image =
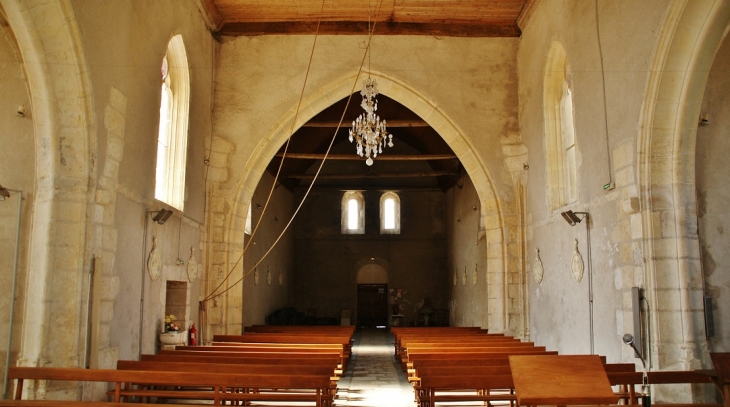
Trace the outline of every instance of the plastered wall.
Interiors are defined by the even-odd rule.
[[[20,215],[20,223],[18,223],[18,206],[20,202],[20,195],[13,190],[11,197],[0,202],[0,253],[0,286],[5,287],[5,294],[0,299],[0,369],[4,371],[9,339],[10,327],[13,276],[16,272],[16,249],[18,253],[16,281],[18,298],[15,306],[23,304],[25,281],[27,274],[27,253],[29,242],[30,219],[32,215],[35,187],[35,147],[32,110],[26,77],[21,65],[22,61],[13,32],[7,24],[2,8],[0,8],[0,65],[0,92],[3,96],[0,100],[0,176],[0,184],[5,188],[24,191]],[[16,355],[19,347],[20,337],[16,334],[11,348]],[[16,312],[14,326],[21,326],[23,321]],[[16,113],[22,105],[27,113],[21,116]]]
[[[317,317],[339,319],[341,310],[348,309],[352,311],[353,324],[357,322],[357,294],[358,272],[370,264],[376,264],[386,270],[388,288],[400,288],[403,296],[397,300],[406,325],[417,320],[417,308],[423,299],[427,298],[434,309],[446,309],[448,305],[447,267],[446,263],[447,253],[445,227],[445,194],[437,189],[396,191],[400,197],[401,209],[401,234],[380,235],[380,199],[383,191],[374,190],[362,191],[365,201],[365,233],[358,235],[341,235],[341,203],[343,192],[336,190],[314,190],[303,207],[295,223],[294,249],[295,271],[292,291],[295,307],[303,313],[312,308],[317,310]],[[299,193],[294,200],[301,199]]]
[[[730,126],[730,99],[727,94],[730,89],[730,79],[727,74],[730,70],[730,41],[726,38],[715,56],[705,90],[701,112],[708,121],[707,125],[699,126],[697,132],[696,165],[698,218],[698,225],[702,254],[702,268],[707,295],[712,296],[715,336],[707,339],[711,352],[727,352],[730,348],[730,327],[727,323],[730,312],[730,274],[727,265],[730,260],[730,243],[726,234],[730,221],[727,209],[727,203],[730,196],[730,171],[726,157],[730,154],[730,143],[728,137]]]
[[[245,301],[243,308],[243,326],[266,323],[265,318],[275,310],[292,305],[291,290],[294,273],[292,227],[282,234],[293,213],[293,193],[281,186],[274,190],[265,212],[264,211],[274,179],[269,173],[265,173],[258,186],[252,200],[252,231],[259,224],[255,235],[246,237],[245,244],[248,248],[244,254],[244,268],[246,275],[242,285],[243,297]]]
[[[185,270],[192,248],[199,264],[204,262],[200,245],[203,228],[205,200],[204,141],[209,134],[213,44],[195,3],[159,2],[147,4],[128,2],[47,1],[41,6],[33,2],[3,2],[10,29],[4,24],[0,47],[4,64],[0,81],[3,91],[2,111],[15,115],[18,105],[29,106],[26,117],[2,117],[0,179],[3,186],[27,191],[21,246],[30,242],[29,266],[25,264],[26,252],[22,249],[15,333],[18,354],[12,364],[112,368],[118,358],[136,359],[140,352],[155,352],[164,311],[164,279],[189,280]],[[182,33],[188,51],[191,79],[190,135],[188,144],[187,191],[185,212],[176,212],[165,225],[152,225],[148,213],[165,206],[154,199],[154,176],[160,100],[160,65],[170,37]],[[60,384],[27,387],[33,398],[54,397],[77,399],[82,391],[89,400],[103,397],[103,387]],[[153,235],[157,236],[162,260],[162,278],[152,283],[146,275],[144,266]],[[190,320],[197,318],[198,284],[191,282],[188,295]],[[2,230],[3,250],[14,247],[14,232]],[[20,29],[17,46],[13,45],[12,29]],[[3,285],[9,269],[2,268]],[[33,60],[21,68],[17,61]]]
[[[593,291],[593,329],[594,351],[616,361],[628,356],[620,336],[631,331],[629,291],[631,286],[643,286],[643,259],[638,239],[641,235],[641,221],[634,208],[625,209],[624,201],[638,196],[636,136],[652,57],[668,1],[663,0],[635,2],[545,0],[540,2],[523,33],[518,54],[520,107],[519,114],[523,139],[530,153],[526,208],[526,267],[528,278],[530,336],[535,342],[564,353],[589,353],[591,340],[586,221],[572,227],[561,218],[560,211],[590,212]],[[559,41],[567,53],[568,73],[572,85],[575,126],[578,200],[566,206],[550,212],[547,199],[546,150],[543,93],[544,68],[552,41]],[[576,240],[586,266],[581,282],[575,281],[570,268]],[[539,284],[531,276],[538,248],[544,268],[544,278]],[[604,190],[603,185],[611,181],[616,189]]]
[[[463,176],[458,183],[447,192],[448,270],[447,283],[450,293],[450,324],[454,326],[475,326],[488,327],[487,297],[488,293],[487,287],[488,283],[486,237],[485,231],[480,227],[481,205],[471,180],[468,176]]]
[[[93,255],[102,259],[102,291],[99,339],[101,346],[108,341],[109,351],[101,353],[102,365],[109,366],[118,358],[128,359],[156,351],[158,344],[157,335],[163,328],[166,279],[189,282],[189,309],[186,327],[197,318],[197,303],[200,291],[199,280],[190,282],[186,270],[192,247],[197,263],[203,263],[200,241],[203,228],[205,197],[204,142],[210,131],[210,108],[214,44],[194,3],[160,2],[145,4],[134,2],[100,2],[72,1],[93,91],[94,111],[93,129],[97,137],[97,187],[92,224]],[[184,212],[176,212],[163,226],[153,223],[147,212],[166,207],[154,199],[155,173],[161,80],[160,67],[170,39],[176,34],[182,34],[190,70],[190,101],[185,203]],[[162,261],[162,275],[153,282],[144,268],[155,236]]]

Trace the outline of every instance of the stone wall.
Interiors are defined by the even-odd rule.
[[[0,157],[5,164],[14,163],[15,170],[0,168],[4,187],[28,189],[25,220],[33,223],[21,229],[22,242],[30,242],[27,267],[24,259],[19,281],[16,334],[19,353],[13,364],[112,368],[118,358],[134,359],[142,352],[155,352],[164,314],[165,279],[189,280],[185,267],[191,258],[191,247],[198,262],[203,260],[200,244],[205,204],[205,140],[210,131],[210,104],[212,88],[213,41],[194,2],[182,6],[173,0],[144,4],[133,2],[44,1],[2,2],[10,28],[4,28],[1,48],[4,64],[2,84],[10,98],[3,98],[4,112],[15,112],[22,103],[29,107],[27,116],[13,121],[3,117],[2,144],[11,157]],[[184,213],[177,211],[165,225],[152,225],[150,212],[165,206],[154,199],[155,161],[159,119],[161,62],[172,34],[183,34],[191,70],[191,98],[187,176],[187,199]],[[76,399],[83,390],[90,399],[103,397],[104,389],[96,385],[83,389],[72,384],[41,385],[27,388],[34,398],[57,397]],[[151,283],[144,270],[153,235],[157,235],[162,262],[162,279]],[[190,319],[197,318],[198,284],[191,282],[188,295]],[[13,52],[12,40],[11,29],[18,44]]]
[[[96,257],[101,257],[101,278],[100,347],[107,343],[111,353],[102,353],[100,366],[111,367],[117,358],[134,359],[141,353],[155,352],[158,345],[157,335],[163,328],[166,280],[189,281],[189,311],[185,327],[197,319],[199,280],[188,277],[186,268],[193,248],[196,262],[204,264],[200,245],[205,203],[205,140],[211,129],[210,108],[212,76],[213,42],[194,2],[182,7],[176,2],[157,2],[142,5],[135,2],[96,3],[92,6],[83,1],[71,1],[75,15],[92,85],[95,112],[94,129],[97,139],[96,161],[98,168],[91,249]],[[149,212],[167,207],[154,199],[156,158],[161,78],[159,69],[169,41],[175,34],[182,34],[190,70],[190,100],[185,207],[182,213],[178,212],[162,226],[151,221]],[[153,282],[144,268],[155,236],[162,259],[162,276]],[[112,20],[102,16],[115,16]]]
[[[0,120],[3,124],[0,129],[0,182],[5,189],[22,190],[21,224],[18,223],[18,206],[20,202],[20,194],[14,191],[10,197],[0,202],[0,256],[3,260],[0,264],[0,286],[4,287],[6,294],[0,298],[0,368],[4,373],[11,322],[11,303],[14,297],[18,295],[15,305],[21,309],[24,301],[24,290],[28,264],[27,260],[31,219],[35,194],[35,144],[33,111],[28,90],[27,80],[21,64],[22,60],[14,34],[8,24],[2,9],[0,8],[0,86],[3,96],[0,100]],[[13,328],[14,339],[12,349],[16,356],[19,348],[20,337]],[[16,281],[17,287],[15,293],[11,292],[16,266],[16,249],[18,253]],[[15,313],[14,323],[16,328],[22,326],[23,321],[19,313]],[[25,114],[17,114],[22,105]],[[17,242],[16,235],[20,238]]]
[[[610,362],[630,358],[629,354],[620,337],[631,330],[629,293],[632,286],[645,286],[640,240],[642,229],[637,204],[632,207],[631,200],[638,197],[636,136],[653,52],[661,26],[667,1],[617,2],[610,1],[584,2],[561,0],[538,1],[531,19],[524,29],[518,55],[521,131],[530,155],[527,183],[526,222],[530,334],[532,340],[562,353],[587,353],[591,351],[591,322],[589,298],[588,250],[592,258],[594,352],[607,356]],[[548,53],[553,41],[558,41],[566,50],[569,76],[572,85],[575,125],[578,198],[575,203],[550,211],[547,194],[547,172],[543,84]],[[576,240],[585,265],[584,276],[579,283],[572,276],[570,267]],[[590,218],[572,228],[559,214],[567,210],[589,213]],[[544,279],[539,284],[532,276],[537,249],[544,268]],[[591,246],[587,241],[586,222],[591,230]],[[603,189],[607,183],[614,183],[615,189]]]
[[[374,263],[386,270],[388,288],[402,289],[402,297],[397,300],[406,325],[417,322],[417,308],[424,298],[428,299],[434,309],[447,309],[449,290],[446,259],[447,255],[445,221],[445,194],[437,189],[397,191],[401,204],[401,234],[380,235],[380,198],[384,191],[374,190],[362,191],[365,201],[365,233],[358,235],[341,235],[341,203],[343,192],[335,190],[315,190],[311,192],[295,222],[294,251],[295,274],[292,288],[293,304],[301,313],[314,308],[318,317],[339,319],[341,310],[346,309],[352,310],[352,322],[357,324],[357,293],[358,271]],[[302,198],[300,192],[294,197],[297,202]]]

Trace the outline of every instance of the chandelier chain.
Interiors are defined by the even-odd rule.
[[[383,147],[393,147],[392,134],[388,134],[385,120],[381,120],[375,112],[377,111],[377,101],[376,97],[378,93],[377,82],[371,78],[370,74],[371,70],[371,53],[372,41],[369,41],[366,52],[368,57],[368,77],[363,81],[363,85],[361,93],[363,99],[361,105],[365,111],[352,122],[352,127],[349,131],[349,140],[356,143],[356,153],[361,157],[367,157],[366,163],[369,167],[373,164],[373,160],[378,154],[382,153]],[[374,31],[371,28],[370,1],[368,0],[368,34],[371,39]]]

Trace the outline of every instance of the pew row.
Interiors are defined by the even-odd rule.
[[[113,401],[117,403],[130,398],[182,399],[204,401],[212,401],[214,406],[227,402],[242,402],[246,403],[260,401],[307,402],[316,406],[331,407],[333,398],[330,388],[331,382],[329,375],[258,374],[162,371],[120,370],[30,367],[10,367],[7,378],[16,381],[15,400],[22,399],[23,385],[26,380],[47,380],[89,382],[104,382],[114,384]],[[286,389],[286,391],[264,392],[257,389]],[[181,387],[186,390],[177,390]]]

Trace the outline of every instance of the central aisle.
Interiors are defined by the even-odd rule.
[[[371,407],[411,407],[415,406],[413,389],[395,360],[392,336],[384,329],[359,329],[354,336],[355,340],[349,365],[338,384],[338,397],[335,401],[335,407],[346,406]]]

